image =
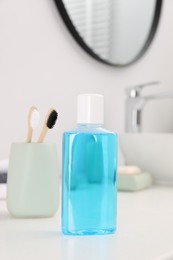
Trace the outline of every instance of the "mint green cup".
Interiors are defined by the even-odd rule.
[[[7,207],[10,214],[15,217],[24,218],[33,218],[50,217],[54,215],[58,209],[59,203],[59,182],[58,173],[57,150],[56,144],[40,143],[13,143],[11,146],[8,175],[7,184]]]

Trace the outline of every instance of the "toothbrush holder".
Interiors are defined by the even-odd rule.
[[[58,172],[57,153],[57,149],[56,144],[40,143],[13,143],[11,146],[8,175],[7,182],[7,207],[10,214],[15,217],[22,218],[31,218],[52,217],[56,212],[58,208],[59,204],[59,183]]]

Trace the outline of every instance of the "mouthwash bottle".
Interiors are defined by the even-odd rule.
[[[93,235],[114,233],[116,229],[116,212],[117,190],[117,135],[103,128],[103,106],[104,101],[102,95],[94,94],[83,94],[78,96],[78,105],[77,128],[71,131],[63,133],[63,169],[62,192],[62,232],[67,235]]]

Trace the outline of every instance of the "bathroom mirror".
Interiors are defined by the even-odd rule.
[[[102,62],[114,66],[126,66],[138,60],[145,52],[149,46],[155,34],[158,24],[161,11],[162,0],[54,0],[63,19],[68,28],[74,37],[83,49],[93,57]]]

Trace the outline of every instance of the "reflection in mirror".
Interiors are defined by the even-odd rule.
[[[106,0],[65,0],[61,1],[55,0],[62,16],[73,35],[85,49],[96,58],[113,65],[123,66],[133,62],[142,55],[150,43],[154,35],[158,23],[161,6],[161,0]]]

